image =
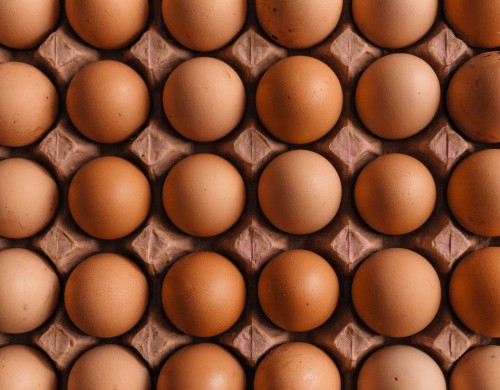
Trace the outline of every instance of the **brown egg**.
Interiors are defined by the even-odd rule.
[[[77,171],[70,184],[68,196],[69,209],[76,223],[87,233],[97,238],[106,239],[116,239],[124,237],[136,230],[147,217],[151,203],[151,192],[148,180],[142,172],[133,164],[122,158],[108,156],[95,159],[87,163]]]
[[[245,282],[242,275],[236,266],[228,259],[214,252],[195,252],[178,259],[168,271],[165,277],[162,288],[162,301],[165,312],[170,321],[183,332],[198,337],[209,337],[217,335],[227,330],[238,320],[245,306],[246,295]]]
[[[401,235],[414,231],[425,223],[432,213],[436,200],[436,188],[433,177],[424,164],[410,156],[397,153],[393,153],[378,157],[365,166],[356,180],[354,191],[355,204],[359,213],[364,221],[375,230],[384,234]]]
[[[367,39],[379,46],[392,49],[401,48],[412,44],[416,42],[428,32],[432,26],[436,18],[438,9],[438,0],[391,0],[387,1],[373,0],[353,0],[352,5],[352,13],[354,21],[359,29]]]
[[[256,103],[258,116],[268,131],[277,138],[285,142],[295,144],[303,144],[312,142],[322,137],[332,129],[338,120],[342,111],[343,99],[342,88],[337,77],[330,67],[315,58],[304,56],[292,56],[284,59],[276,63],[269,68],[259,82],[256,94]]]
[[[429,325],[438,312],[441,300],[441,287],[439,277],[430,263],[417,253],[410,250],[399,248],[392,248],[379,251],[365,259],[354,276],[352,288],[352,302],[357,313],[366,325],[379,334],[391,337],[406,337],[419,332]]]
[[[157,386],[157,390],[246,390],[246,384],[245,372],[236,358],[224,348],[215,344],[205,343],[190,345],[182,348],[170,356],[164,365],[159,375]]]
[[[46,169],[34,161],[22,158],[11,158],[0,161],[0,206],[0,236],[18,239],[32,236],[44,229],[54,217],[57,209],[59,197],[57,184]]]
[[[42,137],[49,129],[56,119],[58,111],[58,95],[54,86],[48,77],[38,69],[28,64],[17,62],[5,62],[0,64],[0,145],[12,147],[26,146],[33,143]],[[1,8],[4,3],[0,1]],[[0,9],[0,20],[2,18]]]
[[[207,57],[199,57],[187,61],[183,63],[173,71],[167,80],[163,93],[163,105],[167,118],[176,131],[187,138],[195,141],[206,142],[217,140],[230,133],[239,123],[244,113],[246,99],[244,86],[240,78],[233,68],[219,60]]]
[[[500,46],[500,36],[499,32],[500,20],[500,3],[496,0],[444,0],[444,11],[446,19],[453,29],[456,34],[468,44],[474,46],[484,48],[494,48]]]
[[[88,43],[100,49],[119,49],[131,45],[139,36],[145,27],[149,16],[149,4],[148,0],[129,0],[125,1],[107,0],[65,0],[66,12],[70,25],[81,38]]]
[[[300,342],[292,342],[283,344],[267,353],[259,364],[255,373],[254,382],[254,390],[315,390],[320,389],[337,390],[341,390],[341,381],[339,372],[335,364],[326,353],[317,347],[311,344]]]
[[[426,127],[432,120],[437,112],[440,101],[440,86],[438,78],[432,68],[423,60],[413,55],[402,53],[397,53],[385,56],[372,63],[363,73],[357,85],[355,98],[357,111],[364,125],[377,136],[387,139],[403,139],[415,135]]]
[[[310,0],[306,1],[296,0],[287,1],[277,0],[256,0],[256,6],[257,16],[260,24],[269,37],[271,37],[276,43],[289,48],[307,48],[315,45],[327,38],[337,25],[342,9],[342,0]]]
[[[0,3],[0,44],[7,46],[14,49],[30,49],[35,47],[43,41],[47,35],[55,29],[59,18],[60,10],[60,0],[2,0]]]
[[[258,284],[258,294],[260,306],[272,322],[288,331],[307,331],[322,325],[333,313],[337,305],[339,294],[339,284],[335,271],[325,259],[311,251],[298,249],[284,252],[272,259],[265,267],[261,274]]]
[[[436,363],[430,356],[418,349],[410,346],[402,345],[393,345],[378,350],[369,357],[362,366],[358,376],[357,385],[357,390],[430,390],[446,390],[446,383],[442,371]]]
[[[493,143],[500,143],[500,52],[486,52],[471,59],[459,68],[451,80],[447,92],[447,107],[449,114],[459,130],[474,141]]]
[[[162,7],[163,19],[166,26],[171,35],[180,43],[190,49],[198,51],[211,51],[219,49],[228,44],[241,30],[245,22],[247,10],[247,0],[162,0]]]
[[[141,318],[147,308],[149,292],[147,280],[140,268],[131,260],[121,255],[112,253],[102,253],[90,257],[83,261],[73,270],[68,279],[64,294],[64,300],[67,313],[75,325],[84,332],[92,336],[105,338],[118,336],[130,330]]]
[[[479,390],[497,390],[500,382],[500,346],[496,345],[487,345],[473,349],[465,354],[458,362],[453,369],[450,382],[450,390],[468,390],[472,389]]]
[[[455,312],[462,322],[476,333],[486,337],[500,337],[500,247],[489,247],[471,253],[461,260],[451,276],[449,291],[451,304]]]
[[[71,369],[68,380],[68,390],[138,390],[151,390],[150,376],[147,367],[137,355],[127,348],[117,345],[109,344],[96,347],[89,350],[82,355],[78,359]]]
[[[12,248],[0,251],[0,314],[0,332],[9,333],[19,333],[28,332],[40,326],[51,316],[57,305],[60,291],[60,287],[57,274],[44,258],[30,250],[18,248]]]
[[[463,227],[476,234],[484,236],[500,236],[500,172],[498,168],[500,164],[500,149],[487,149],[471,154],[461,161],[452,173],[449,180],[447,192],[448,204],[453,215]]]
[[[32,347],[21,345],[11,345],[0,348],[0,388],[7,390],[26,390],[30,389],[45,390],[55,390],[58,388],[57,383],[57,379],[55,371],[42,354]]]
[[[117,61],[106,60],[92,63],[81,69],[72,80],[69,86],[66,98],[67,110],[71,120],[75,126],[82,134],[96,142],[107,143],[114,143],[126,140],[139,130],[149,116],[150,98],[148,89],[142,78],[129,66]]]
[[[192,155],[178,162],[167,175],[163,188],[163,204],[166,212],[171,221],[180,229],[190,235],[202,237],[208,237],[217,235],[225,231],[237,222],[244,209],[246,195],[244,181],[236,168],[226,160],[216,155],[203,153]]]
[[[341,182],[337,172],[330,162],[317,153],[305,150],[295,150],[281,154],[270,162],[264,170],[260,178],[258,188],[258,198],[261,209],[270,222],[278,228],[288,233],[295,234],[307,234],[315,232],[327,225],[335,216],[340,205],[342,194]]]

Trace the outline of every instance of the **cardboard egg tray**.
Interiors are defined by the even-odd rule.
[[[341,20],[332,34],[321,44],[306,50],[289,50],[273,44],[258,24],[253,0],[249,1],[247,21],[242,31],[231,44],[220,50],[206,54],[192,52],[176,43],[168,33],[162,21],[160,0],[153,0],[147,30],[131,47],[117,51],[98,51],[76,37],[63,14],[57,29],[35,50],[17,51],[0,48],[0,61],[21,61],[33,64],[45,72],[59,89],[60,113],[52,130],[37,144],[23,148],[0,148],[0,158],[27,157],[42,163],[59,182],[60,202],[56,217],[46,229],[32,238],[20,240],[0,239],[0,249],[11,247],[33,248],[51,260],[58,272],[63,288],[71,270],[82,260],[95,253],[111,251],[124,254],[135,260],[147,275],[150,288],[150,302],[143,318],[134,328],[122,336],[104,340],[85,335],[72,324],[65,311],[62,296],[55,314],[43,326],[29,333],[17,335],[0,334],[0,345],[19,343],[33,345],[43,350],[57,368],[60,388],[65,390],[68,373],[75,360],[92,346],[110,342],[126,345],[141,355],[150,369],[153,389],[163,363],[178,347],[203,340],[185,335],[169,323],[161,304],[161,286],[167,269],[182,255],[199,250],[211,250],[229,257],[244,274],[247,285],[247,300],[244,314],[227,332],[207,340],[222,345],[233,351],[245,368],[250,389],[256,366],[265,353],[275,346],[288,341],[307,341],[320,347],[330,355],[341,371],[343,389],[353,389],[360,366],[369,354],[383,345],[404,344],[416,346],[432,356],[448,378],[452,366],[468,349],[479,344],[494,344],[497,340],[480,337],[467,329],[452,312],[447,293],[451,269],[463,255],[483,247],[500,244],[500,238],[486,238],[473,235],[454,222],[446,203],[446,184],[451,170],[464,157],[474,151],[493,146],[470,141],[454,128],[444,108],[443,99],[450,76],[461,64],[481,51],[467,46],[443,20],[442,4],[437,20],[429,33],[416,44],[396,52],[414,53],[429,63],[438,75],[442,88],[442,101],[438,114],[426,129],[408,140],[386,141],[374,136],[363,127],[355,111],[354,92],[357,81],[365,68],[376,59],[395,50],[384,50],[371,45],[357,30],[352,20],[349,1],[345,0]],[[411,337],[396,339],[377,335],[364,325],[354,312],[350,296],[352,277],[360,262],[375,251],[389,247],[401,247],[414,250],[426,257],[438,271],[442,283],[443,297],[438,315],[426,329]],[[327,63],[340,78],[344,94],[343,112],[335,128],[317,142],[298,147],[282,143],[270,135],[258,120],[255,105],[255,92],[260,77],[269,66],[284,57],[298,54],[313,56]],[[265,165],[273,158],[286,150],[299,148],[313,150],[324,156],[335,166],[342,180],[343,194],[340,210],[334,220],[318,233],[301,236],[289,235],[273,227],[260,211],[257,198],[258,179]],[[246,115],[236,130],[222,140],[205,144],[190,142],[176,133],[166,120],[162,104],[162,91],[167,77],[176,66],[189,58],[202,55],[216,57],[228,63],[238,72],[245,84],[247,98]],[[64,106],[66,90],[74,74],[86,64],[101,59],[114,59],[131,65],[147,81],[152,99],[152,111],[147,122],[134,138],[115,145],[101,145],[84,138],[71,124]],[[173,165],[187,155],[201,152],[215,153],[227,159],[237,167],[246,182],[247,198],[244,214],[230,230],[214,238],[195,238],[182,233],[168,219],[162,207],[161,190],[166,174]],[[152,207],[146,222],[135,232],[124,239],[107,241],[94,239],[76,225],[68,211],[67,194],[71,177],[85,162],[103,155],[121,156],[133,162],[147,174],[153,193]],[[340,279],[341,293],[336,311],[326,323],[313,331],[298,333],[284,331],[271,323],[260,309],[257,298],[257,280],[264,264],[280,252],[295,248],[309,249],[323,256],[332,264]],[[386,236],[373,231],[362,221],[355,208],[353,197],[354,182],[361,169],[376,156],[396,151],[414,156],[430,168],[437,186],[437,203],[431,218],[415,232],[401,236]]]

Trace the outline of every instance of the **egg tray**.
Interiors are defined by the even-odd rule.
[[[308,50],[288,50],[273,44],[257,23],[254,0],[250,0],[246,24],[235,40],[223,49],[208,53],[195,53],[177,44],[163,25],[160,0],[153,0],[151,6],[148,28],[132,47],[117,51],[99,51],[87,45],[76,36],[63,15],[57,29],[36,50],[16,51],[0,48],[0,61],[23,61],[39,67],[52,79],[59,91],[60,111],[54,128],[37,144],[23,148],[0,148],[0,158],[27,157],[40,162],[57,178],[61,201],[55,219],[44,231],[29,239],[17,240],[0,239],[0,249],[12,247],[34,248],[53,261],[63,287],[70,272],[83,259],[98,252],[117,252],[133,258],[147,276],[150,288],[150,301],[145,315],[134,328],[122,336],[110,339],[99,339],[83,334],[69,320],[61,297],[55,314],[39,329],[20,335],[0,334],[0,345],[29,344],[43,350],[57,368],[60,388],[64,390],[71,365],[83,352],[98,344],[117,343],[130,347],[142,357],[150,369],[153,389],[164,361],[176,350],[186,344],[203,341],[215,342],[235,352],[245,369],[250,390],[256,366],[267,351],[286,341],[306,341],[319,346],[329,354],[341,371],[343,390],[354,389],[359,368],[369,354],[381,346],[393,344],[413,345],[431,354],[448,377],[452,366],[469,348],[481,344],[496,344],[498,340],[481,337],[462,325],[451,309],[447,292],[451,270],[460,257],[479,248],[500,244],[500,239],[474,236],[455,222],[446,203],[446,184],[451,170],[464,157],[474,151],[493,146],[469,141],[455,129],[442,104],[450,76],[463,62],[482,51],[468,46],[456,36],[443,19],[441,4],[437,20],[429,33],[416,44],[399,51],[414,54],[426,60],[437,73],[442,87],[442,100],[438,114],[426,129],[408,140],[386,141],[374,136],[363,127],[355,111],[354,94],[356,83],[363,70],[377,58],[396,51],[377,48],[365,40],[351,20],[350,1],[345,0],[340,23],[326,41]],[[426,329],[411,337],[396,339],[377,335],[364,325],[354,312],[350,296],[352,277],[359,263],[371,253],[388,247],[401,247],[414,250],[425,256],[437,270],[442,283],[443,297],[438,315]],[[255,92],[260,77],[269,66],[284,57],[298,54],[313,56],[329,64],[340,79],[344,93],[344,105],[341,117],[335,128],[319,141],[303,146],[287,145],[272,137],[258,120],[255,105]],[[247,300],[244,313],[235,325],[219,336],[207,339],[196,338],[183,334],[167,320],[161,305],[161,286],[167,269],[182,255],[199,250],[211,250],[230,257],[244,274],[247,285]],[[317,233],[301,236],[286,234],[273,227],[260,211],[257,198],[258,179],[266,163],[285,150],[301,148],[316,151],[328,159],[338,171],[343,185],[342,202],[338,214],[329,225]],[[162,105],[162,91],[167,77],[176,66],[189,58],[203,55],[213,56],[227,62],[238,72],[245,84],[247,99],[245,116],[236,130],[222,140],[205,144],[190,142],[176,133],[166,120]],[[128,141],[112,145],[97,144],[85,138],[72,126],[64,106],[65,94],[70,80],[79,69],[89,63],[101,59],[115,59],[131,65],[147,82],[152,98],[151,114],[144,128]],[[167,171],[178,161],[188,155],[201,152],[215,153],[229,160],[238,168],[246,183],[247,199],[243,216],[230,230],[215,238],[195,238],[182,233],[168,220],[162,206],[161,190]],[[67,196],[69,183],[73,175],[85,162],[102,155],[122,156],[133,162],[147,174],[153,193],[152,207],[146,222],[133,234],[123,239],[109,241],[93,239],[77,227],[68,210]],[[334,315],[321,327],[305,333],[287,332],[272,324],[260,309],[257,298],[257,281],[263,265],[280,252],[296,248],[309,249],[325,257],[337,272],[340,282],[340,300]],[[371,230],[359,217],[353,201],[354,182],[362,167],[377,156],[391,152],[406,153],[419,159],[431,170],[437,186],[437,203],[431,218],[418,230],[402,236],[386,236]]]

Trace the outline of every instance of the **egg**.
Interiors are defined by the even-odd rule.
[[[259,303],[264,312],[271,321],[285,330],[297,332],[311,330],[321,325],[331,317],[337,305],[339,296],[339,284],[337,276],[330,264],[323,258],[315,253],[307,250],[296,249],[284,252],[277,256],[267,263],[259,278],[258,285],[258,295]]]
[[[381,250],[370,256],[362,262],[354,277],[352,287],[352,301],[356,312],[367,326],[379,334],[391,337],[406,337],[419,332],[429,325],[438,312],[441,300],[441,287],[439,277],[430,263],[423,257],[417,253],[407,249],[399,248],[391,248]]]
[[[447,194],[448,204],[453,215],[464,228],[478,235],[487,236],[500,236],[500,172],[498,168],[500,164],[500,149],[486,149],[469,155],[461,161],[452,173],[448,183]]]
[[[461,132],[474,141],[492,143],[500,143],[500,52],[486,52],[471,59],[461,66],[451,79],[447,92],[447,108],[452,120]]]
[[[55,271],[42,256],[30,250],[18,248],[11,248],[0,251],[0,313],[0,332],[9,333],[24,333],[35,329],[44,323],[53,313],[58,303],[60,288],[58,277]]]
[[[453,369],[450,381],[450,390],[467,390],[471,389],[486,390],[496,390],[500,381],[500,346],[496,345],[485,345],[471,350],[464,355],[460,359]]]
[[[120,49],[130,45],[137,39],[145,27],[149,16],[149,4],[148,0],[129,0],[125,1],[107,0],[65,0],[66,13],[69,23],[79,37],[91,45],[101,49]]]
[[[190,49],[203,52],[217,50],[227,45],[241,30],[245,22],[247,10],[247,0],[162,0],[162,12],[164,22],[170,34],[182,45]]]
[[[163,106],[168,120],[175,130],[185,137],[191,140],[203,142],[215,141],[227,135],[236,127],[243,117],[246,102],[245,89],[242,81],[234,69],[224,62],[217,59],[206,57],[199,57],[184,62],[173,71],[168,78],[163,93]]]
[[[89,389],[96,390],[151,390],[151,379],[147,368],[143,361],[134,353],[129,349],[119,345],[110,344],[103,345],[90,349],[77,359],[69,374],[67,390],[85,390]]]
[[[2,0],[0,3],[0,44],[7,46],[13,49],[31,49],[38,45],[55,29],[58,22],[60,11],[60,0]]]
[[[228,259],[214,252],[203,251],[189,254],[177,260],[167,273],[162,286],[162,301],[165,312],[170,321],[183,332],[198,337],[209,337],[217,335],[227,330],[238,320],[245,306],[246,295],[245,282],[242,275],[236,266]]]
[[[416,42],[424,36],[431,28],[436,18],[438,9],[438,0],[391,0],[387,1],[375,0],[353,0],[352,5],[352,15],[356,25],[366,38],[377,45],[385,48],[396,49],[405,47]]]
[[[236,358],[224,348],[218,345],[209,343],[200,343],[187,346],[175,352],[169,357],[163,366],[159,375],[157,385],[157,390],[198,390],[202,389],[213,390],[246,390],[246,384],[245,372]]]
[[[91,63],[78,71],[69,85],[66,97],[67,111],[72,122],[82,134],[94,141],[104,143],[114,143],[126,140],[139,130],[149,116],[150,104],[150,98],[147,86],[142,78],[130,67],[120,62],[108,60]]]
[[[320,389],[337,390],[341,390],[341,381],[339,372],[335,364],[328,355],[319,348],[311,344],[300,342],[293,342],[283,344],[273,349],[263,357],[256,370],[254,380],[254,390],[315,390]]]
[[[223,158],[212,154],[202,153],[189,156],[176,164],[169,172],[164,182],[162,195],[164,208],[171,221],[180,229],[186,233],[194,236],[203,237],[214,236],[224,232],[237,222],[244,209],[246,196],[244,180],[233,165]]]
[[[22,158],[11,158],[0,161],[0,206],[0,236],[17,239],[33,236],[45,228],[53,218],[57,210],[59,197],[57,185],[50,173],[43,167],[34,161]]]
[[[255,6],[259,23],[267,34],[272,39],[277,43],[286,47],[296,49],[312,47],[327,38],[337,25],[342,11],[342,0],[311,0],[307,1],[295,0],[286,1],[278,0],[256,0]]]
[[[449,292],[451,304],[454,311],[463,323],[474,332],[486,337],[500,337],[500,247],[488,247],[471,253],[461,260],[453,272],[450,281]]]
[[[402,345],[392,345],[378,350],[369,357],[362,366],[358,376],[357,385],[357,390],[426,390],[430,389],[435,390],[447,390],[445,379],[441,370],[437,364],[430,356],[418,349],[410,346]]]
[[[78,328],[91,336],[105,338],[119,336],[130,330],[142,317],[148,304],[149,293],[147,280],[140,268],[131,260],[121,255],[113,253],[102,253],[90,257],[81,262],[71,273],[68,279],[64,293],[64,304],[69,317]]]
[[[287,143],[298,144],[310,143],[326,135],[334,126],[338,120],[342,111],[343,99],[342,87],[336,75],[331,68],[321,61],[311,57],[303,56],[292,56],[277,62],[268,69],[259,82],[256,93],[256,106],[258,116],[264,126],[273,136]]]
[[[71,214],[77,224],[88,234],[101,239],[116,239],[124,237],[133,232],[143,223],[149,213],[151,202],[151,190],[147,179],[140,169],[128,161],[119,157],[107,156],[94,159],[87,163],[76,172],[70,184],[68,195],[68,203]]]
[[[432,120],[436,114],[440,103],[440,86],[438,78],[433,69],[423,60],[413,55],[402,53],[395,53],[383,57],[375,61],[363,72],[356,88],[355,97],[356,108],[359,116],[364,125],[373,133],[381,138],[394,140],[408,138],[422,131]]]
[[[444,11],[445,17],[455,33],[469,45],[484,48],[494,48],[500,46],[500,36],[498,27],[500,24],[500,3],[496,0],[444,0]]]
[[[56,120],[58,111],[58,95],[55,87],[49,78],[35,67],[28,64],[17,62],[5,62],[0,64],[0,145],[11,147],[19,147],[29,145],[40,139],[50,128]],[[0,1],[0,9],[4,3]]]
[[[55,371],[44,356],[34,348],[22,345],[11,345],[0,348],[0,389],[17,390],[35,389],[40,390],[55,390],[58,388],[56,375]]]
[[[436,200],[436,186],[432,175],[423,163],[410,156],[398,153],[393,153],[378,157],[365,166],[357,178],[354,189],[354,198],[357,210],[362,218],[370,227],[379,232],[392,235],[401,235],[414,231],[425,223],[432,213]]]
[[[306,150],[294,150],[282,154],[272,160],[263,171],[259,180],[258,189],[258,198],[261,209],[269,221],[278,228],[288,233],[295,234],[310,234],[323,228],[334,218],[340,206],[342,194],[341,182],[338,173],[329,161],[317,153]]]

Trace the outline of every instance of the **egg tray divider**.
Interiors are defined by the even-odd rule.
[[[26,51],[0,49],[0,62],[19,61],[34,64],[50,77],[59,91],[60,111],[54,128],[36,145],[17,149],[0,147],[0,158],[25,157],[41,162],[57,179],[60,192],[60,204],[55,220],[42,232],[31,238],[19,240],[0,239],[0,249],[11,247],[34,248],[50,259],[57,269],[63,288],[71,270],[81,261],[92,254],[106,251],[121,253],[134,259],[146,274],[150,288],[150,301],[145,315],[134,328],[122,336],[110,339],[98,339],[84,334],[71,323],[65,311],[62,296],[55,313],[43,326],[31,332],[18,335],[0,334],[0,346],[11,344],[28,344],[45,351],[58,371],[59,387],[64,390],[71,365],[84,351],[99,344],[116,343],[128,346],[141,355],[150,370],[154,389],[160,368],[168,356],[183,345],[203,341],[214,342],[233,350],[245,369],[250,390],[256,365],[268,350],[286,341],[305,341],[319,346],[331,356],[341,371],[343,390],[354,389],[358,369],[369,354],[381,346],[395,344],[413,345],[431,354],[448,378],[452,365],[471,347],[482,344],[498,344],[498,339],[484,338],[468,330],[452,312],[447,292],[451,270],[458,259],[467,253],[488,246],[500,245],[500,238],[486,238],[473,235],[454,222],[446,203],[445,191],[450,172],[461,159],[472,152],[493,146],[467,140],[453,126],[444,108],[444,96],[450,76],[465,60],[483,51],[469,47],[456,36],[444,20],[441,3],[436,23],[425,37],[410,47],[396,51],[377,48],[364,39],[352,21],[349,0],[344,0],[342,15],[336,30],[322,43],[308,50],[289,50],[272,43],[257,23],[254,0],[249,0],[246,24],[235,40],[223,49],[208,53],[195,53],[177,44],[163,25],[160,0],[152,0],[147,30],[132,47],[117,51],[99,51],[87,45],[76,36],[63,15],[58,27],[37,49]],[[356,267],[365,258],[379,249],[399,246],[414,250],[425,256],[437,270],[442,283],[443,297],[438,315],[428,327],[414,336],[398,339],[377,335],[365,326],[354,312],[350,298],[350,287]],[[303,146],[286,145],[271,136],[256,118],[255,93],[259,78],[269,66],[288,55],[314,56],[330,65],[340,79],[344,94],[344,105],[341,117],[335,128],[319,141]],[[427,61],[437,73],[443,90],[439,113],[426,129],[410,139],[399,141],[383,141],[364,129],[355,111],[354,94],[356,83],[363,70],[377,58],[392,52],[405,52],[417,55]],[[227,256],[240,268],[247,282],[247,300],[244,312],[236,324],[223,334],[208,339],[194,338],[183,334],[169,323],[161,306],[161,285],[167,269],[182,255],[199,250],[212,250]],[[259,209],[257,197],[258,179],[266,163],[285,150],[300,148],[316,151],[332,162],[341,177],[343,188],[341,207],[334,220],[319,232],[304,236],[285,234],[272,226]],[[245,85],[247,97],[246,115],[236,130],[222,140],[205,144],[189,142],[174,131],[163,114],[162,91],[167,77],[176,66],[189,58],[206,55],[218,58],[230,64],[239,74]],[[146,124],[133,139],[114,145],[96,144],[80,135],[72,125],[65,110],[64,98],[69,82],[77,71],[87,64],[102,59],[112,59],[128,63],[146,80],[152,96],[151,114]],[[246,183],[247,200],[243,216],[230,230],[214,238],[195,238],[182,233],[169,222],[161,204],[161,188],[167,172],[178,161],[188,155],[201,152],[215,153],[229,160],[238,168]],[[83,233],[72,220],[67,205],[68,186],[73,174],[87,161],[102,155],[122,156],[132,161],[147,174],[153,193],[152,207],[146,222],[133,234],[123,239],[110,241],[97,240]],[[257,281],[263,265],[279,252],[295,248],[309,249],[325,257],[335,268],[340,280],[340,300],[334,315],[318,329],[302,333],[287,332],[274,325],[265,317],[257,302]],[[437,186],[437,203],[431,218],[417,231],[401,236],[389,236],[376,233],[361,220],[354,207],[353,190],[355,179],[364,165],[377,156],[393,152],[406,153],[419,159],[430,169]]]

